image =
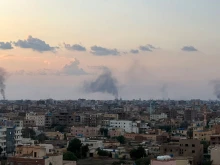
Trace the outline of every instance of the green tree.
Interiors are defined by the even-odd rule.
[[[0,156],[3,150],[1,146],[0,147]]]
[[[82,144],[80,140],[76,138],[74,138],[74,139],[70,141],[68,146],[67,151],[69,151],[75,154],[76,156],[76,157],[80,158],[81,156],[81,150]]]
[[[103,135],[106,137],[108,137],[108,129],[104,128],[100,128],[100,132],[102,136]]]
[[[188,129],[187,133],[187,137],[190,139],[194,138],[193,137],[193,129],[191,128],[189,129]]]
[[[43,133],[39,134],[37,137],[36,135],[36,140],[40,141],[38,142],[40,143],[44,143],[46,139],[47,141],[48,139],[48,137]]]
[[[199,143],[203,144],[203,151],[204,153],[208,153],[208,148],[210,144],[208,141],[202,141]]]
[[[190,124],[186,121],[185,121],[180,124],[180,128],[182,128],[187,129],[189,125]]]
[[[117,139],[117,141],[121,143],[119,144],[125,144],[126,143],[125,138],[124,136],[119,136],[115,138]]]
[[[213,161],[207,160],[206,160],[202,162],[202,165],[212,165],[213,163]]]
[[[22,137],[24,138],[28,138],[35,139],[36,134],[34,130],[30,128],[27,127],[23,129],[22,132]]]
[[[65,152],[63,154],[63,160],[77,161],[77,157],[74,155],[75,154],[69,151]]]
[[[87,156],[88,151],[89,153],[89,149],[88,145],[84,145],[86,146],[82,146],[81,148],[82,154],[81,152],[82,156],[82,157],[86,158]]]
[[[142,158],[135,161],[136,165],[149,165],[150,163],[150,158],[148,157],[144,157],[146,158]]]
[[[101,150],[100,148],[97,149],[98,153],[96,153],[100,156],[109,156],[109,152]]]
[[[64,136],[64,140],[67,140],[67,136],[65,132]]]
[[[146,157],[146,153],[144,148],[142,147],[138,147],[137,149],[133,149],[130,151],[130,155],[132,159],[136,160],[141,158]]]
[[[52,165],[51,161],[49,164],[50,165]]]

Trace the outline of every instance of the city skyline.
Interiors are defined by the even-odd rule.
[[[167,1],[139,0],[135,1],[129,0],[116,1],[88,0],[60,0],[47,1],[9,0],[0,2],[0,20],[3,24],[0,33],[0,67],[4,68],[8,73],[6,81],[6,99],[44,99],[48,98],[61,99],[76,99],[80,98],[93,99],[115,99],[111,94],[96,92],[97,90],[84,91],[83,83],[88,82],[95,82],[96,78],[103,72],[109,69],[118,89],[118,96],[127,99],[139,98],[146,99],[160,99],[164,98],[177,99],[217,99],[214,89],[218,90],[212,82],[220,79],[219,70],[219,47],[220,35],[218,31],[220,24],[217,16],[220,12],[218,8],[220,2],[215,0],[211,3],[205,0]]]

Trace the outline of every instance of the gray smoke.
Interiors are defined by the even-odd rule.
[[[1,68],[0,66],[0,92],[4,100],[5,100],[5,89],[6,87],[5,82],[7,73],[4,68]]]
[[[214,86],[214,93],[217,98],[220,99],[220,81],[218,80],[214,81],[212,81],[212,82]]]
[[[89,93],[93,93],[97,92],[106,93],[112,94],[115,98],[118,98],[118,90],[117,83],[118,83],[117,79],[112,76],[112,72],[108,69],[105,69],[103,73],[102,74],[98,76],[96,80],[91,82],[85,82],[84,85],[84,90]]]
[[[163,99],[167,99],[168,95],[167,90],[168,87],[167,84],[163,84],[160,90],[162,94],[162,97]]]

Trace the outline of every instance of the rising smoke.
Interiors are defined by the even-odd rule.
[[[0,66],[0,92],[4,100],[5,100],[6,96],[5,98],[5,89],[6,87],[5,82],[7,73],[4,68],[1,68]]]
[[[101,75],[99,75],[95,81],[87,82],[84,83],[84,90],[89,93],[94,93],[98,92],[111,94],[112,95],[116,98],[118,98],[118,90],[117,83],[118,83],[117,79],[112,76],[112,72],[108,69],[105,69]]]
[[[220,98],[220,80],[215,80],[217,81],[212,81],[212,82],[214,86],[214,94],[219,100]]]

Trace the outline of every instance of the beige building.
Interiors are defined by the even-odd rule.
[[[108,131],[109,136],[111,137],[115,137],[124,135],[124,130],[120,128],[112,128],[112,129]]]
[[[98,136],[100,131],[100,127],[87,127],[89,126],[81,127],[73,127],[75,126],[71,127],[71,135],[78,136],[89,137],[93,137]]]
[[[58,131],[56,132],[44,132],[47,137],[51,140],[64,140],[64,134]]]
[[[63,163],[63,158],[62,154],[56,153],[47,154],[46,152],[46,148],[41,146],[19,146],[16,148],[16,152],[15,156],[9,157],[8,158],[8,162],[9,164],[18,165],[20,164],[25,165],[29,164],[36,165],[51,165],[49,164],[56,165],[62,165]]]
[[[210,139],[211,135],[215,134],[215,131],[213,130],[210,130],[206,131],[193,131],[193,139],[197,139],[201,141],[204,141],[202,140],[206,141],[210,141]]]

